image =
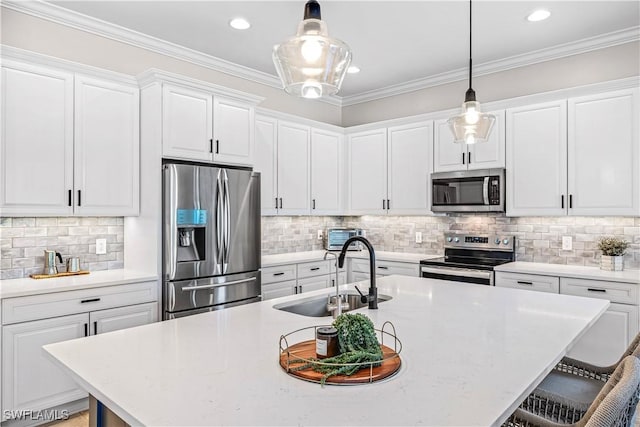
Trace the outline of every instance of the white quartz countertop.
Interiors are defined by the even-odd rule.
[[[607,271],[603,270],[598,267],[574,266],[543,263],[525,262],[516,261],[495,267],[495,271],[518,273],[546,275],[565,277],[600,280],[613,281],[640,284],[640,270]]]
[[[109,270],[90,272],[90,274],[52,278],[40,279],[25,278],[5,280],[0,280],[0,299],[15,297],[41,294],[90,288],[108,286],[146,281],[156,280],[158,277],[148,273],[127,269],[118,269],[116,270]]]
[[[317,251],[312,251],[288,253],[262,256],[262,267],[266,267],[322,260],[326,251],[321,250]],[[421,260],[441,257],[443,255],[433,255],[413,253],[390,252],[382,251],[375,251],[376,260],[393,261],[413,263],[417,263]],[[369,255],[367,250],[360,251],[351,251],[347,252],[347,257],[354,258],[364,258],[368,259]],[[340,252],[334,251],[337,255]]]
[[[254,425],[383,425],[478,426],[499,425],[606,309],[609,303],[605,300],[400,276],[389,276],[378,280],[379,291],[394,298],[379,304],[379,310],[361,309],[379,329],[385,321],[393,322],[402,345],[402,367],[397,375],[379,383],[354,386],[322,386],[288,376],[278,364],[278,343],[281,335],[307,326],[327,324],[331,319],[306,317],[274,309],[275,304],[323,295],[331,291],[326,289],[138,327],[44,346],[49,357],[85,389],[130,424],[153,426]]]

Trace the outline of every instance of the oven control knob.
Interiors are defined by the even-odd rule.
[[[455,237],[454,240],[455,243],[458,243],[460,241],[458,237]]]
[[[447,237],[447,241],[450,242],[452,242],[453,238],[452,240],[452,237]]]
[[[501,243],[501,240],[498,238],[495,239],[495,244],[498,245]]]
[[[504,245],[508,245],[509,243],[509,239],[504,239],[503,242]]]

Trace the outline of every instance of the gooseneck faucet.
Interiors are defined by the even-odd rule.
[[[375,254],[374,249],[370,242],[365,238],[361,236],[353,236],[344,243],[338,258],[338,267],[343,268],[347,249],[351,243],[358,241],[364,244],[369,253],[370,271],[370,286],[368,295],[363,295],[356,286],[356,290],[360,293],[362,302],[368,302],[368,309],[378,309],[377,300],[376,274],[375,259]]]

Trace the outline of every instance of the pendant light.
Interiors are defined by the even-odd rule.
[[[495,116],[489,114],[481,113],[480,108],[480,104],[476,100],[476,96],[475,92],[472,88],[472,1],[470,0],[469,5],[469,85],[462,108],[461,114],[453,117],[448,120],[450,128],[454,135],[454,142],[459,143],[473,144],[477,142],[486,142],[489,135],[496,120]]]
[[[279,76],[287,93],[306,98],[317,98],[334,94],[338,92],[350,63],[352,55],[350,48],[342,41],[329,37],[326,24],[321,20],[320,4],[315,0],[310,0],[305,4],[304,19],[298,25],[297,34],[278,45],[274,46],[273,53],[273,60]]]

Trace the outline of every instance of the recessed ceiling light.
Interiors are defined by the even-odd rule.
[[[233,28],[239,30],[246,30],[246,29],[250,28],[251,24],[245,19],[240,17],[232,19],[229,23],[229,25]]]
[[[360,72],[360,68],[359,67],[355,65],[351,65],[347,70],[347,73],[351,74],[355,74]]]
[[[536,22],[544,20],[548,18],[551,14],[548,10],[543,9],[539,9],[534,11],[527,16],[527,20],[531,22]]]

